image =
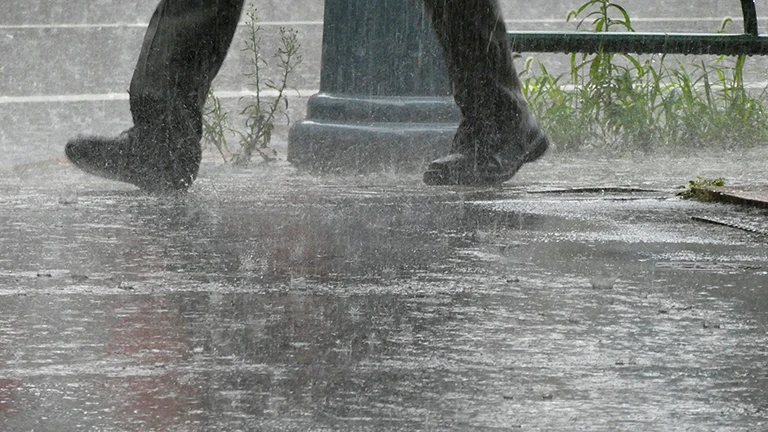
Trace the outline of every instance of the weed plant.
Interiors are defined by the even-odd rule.
[[[226,109],[222,107],[220,99],[215,94],[212,87],[208,94],[205,110],[203,116],[203,130],[202,143],[211,145],[218,150],[218,151],[226,163],[230,153],[227,143],[227,135],[232,133],[229,124],[229,113]]]
[[[701,60],[688,68],[678,59],[665,55],[639,56],[599,52],[595,54],[571,54],[569,73],[555,76],[542,63],[532,58],[527,59],[522,74],[523,90],[532,110],[552,139],[563,150],[593,149],[622,151],[679,148],[683,149],[747,146],[768,143],[768,115],[765,90],[758,95],[751,95],[744,87],[746,56],[732,57],[721,56],[713,60]],[[620,31],[634,32],[630,14],[620,5],[604,0],[590,0],[567,14],[566,22],[579,19],[577,29],[597,32]],[[726,19],[721,27],[722,32],[730,21]]]
[[[240,112],[244,127],[233,127],[230,123],[229,112],[221,106],[221,102],[212,89],[209,93],[207,103],[203,117],[203,142],[214,146],[225,161],[238,165],[248,165],[256,153],[263,161],[268,162],[275,160],[276,152],[269,147],[277,119],[282,116],[289,124],[290,119],[287,113],[289,106],[289,100],[286,92],[289,87],[289,81],[296,68],[303,60],[299,50],[298,34],[295,30],[283,27],[279,28],[280,44],[271,60],[276,60],[278,73],[277,81],[266,77],[265,71],[271,66],[269,60],[262,54],[263,44],[262,30],[255,7],[250,6],[246,13],[246,39],[242,51],[248,53],[249,69],[243,74],[247,81],[246,87],[253,92],[239,100],[245,105]],[[237,138],[238,148],[233,150],[228,147],[228,136]],[[265,95],[267,90],[272,91],[270,96]]]
[[[711,188],[724,187],[726,182],[723,178],[709,179],[703,179],[698,175],[695,180],[690,180],[687,186],[680,186],[681,191],[678,195],[685,199],[695,199],[701,201],[707,202],[715,200]]]

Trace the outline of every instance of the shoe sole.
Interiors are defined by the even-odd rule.
[[[525,163],[530,163],[539,159],[545,155],[549,149],[548,139],[541,135],[539,144],[529,152],[525,154],[521,162],[515,166],[510,167],[506,172],[497,174],[486,174],[475,172],[468,172],[468,170],[451,170],[449,166],[444,166],[437,168],[429,168],[424,172],[423,180],[426,185],[433,186],[459,185],[476,186],[484,186],[503,183],[511,179]]]
[[[181,154],[165,166],[158,164],[151,170],[148,162],[140,163],[134,162],[130,164],[119,160],[124,153],[110,152],[99,151],[99,144],[93,142],[99,138],[80,137],[69,141],[65,147],[65,154],[68,160],[76,167],[82,171],[91,175],[109,180],[122,182],[134,185],[149,193],[164,195],[186,191],[195,179],[199,165],[199,156],[194,154],[188,155]],[[186,160],[192,160],[192,164],[179,167]]]

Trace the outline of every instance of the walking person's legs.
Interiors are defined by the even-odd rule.
[[[66,155],[77,166],[85,171],[102,177],[131,183],[150,191],[184,190],[189,187],[196,177],[201,158],[202,112],[211,83],[221,67],[237,27],[244,0],[161,0],[150,22],[130,87],[130,105],[134,126],[116,138],[90,137],[79,137],[70,141],[66,147]]]
[[[425,183],[433,185],[458,184],[491,184],[504,182],[512,177],[524,163],[533,161],[542,156],[549,146],[548,140],[538,127],[520,90],[521,85],[513,64],[506,28],[497,0],[424,0],[443,50],[456,101],[464,117],[455,136],[450,154],[431,163],[424,177]]]

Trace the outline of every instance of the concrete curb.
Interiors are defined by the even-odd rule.
[[[747,188],[725,187],[716,187],[706,189],[711,195],[714,201],[739,205],[763,208],[768,208],[768,189],[764,188]]]

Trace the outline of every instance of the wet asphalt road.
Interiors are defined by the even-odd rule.
[[[369,176],[311,176],[281,164],[238,171],[208,160],[194,189],[183,198],[148,197],[128,186],[86,178],[65,164],[0,177],[0,430],[97,430],[101,431],[304,430],[666,430],[758,431],[768,429],[768,236],[695,221],[690,216],[731,218],[765,230],[766,211],[681,201],[670,188],[693,172],[709,175],[728,173],[736,184],[764,175],[762,150],[743,155],[645,160],[605,160],[597,163],[556,155],[531,166],[503,188],[483,190],[422,187],[417,174],[385,173]],[[555,191],[564,187],[584,187],[564,194]],[[597,189],[608,186],[624,186],[603,194]]]

